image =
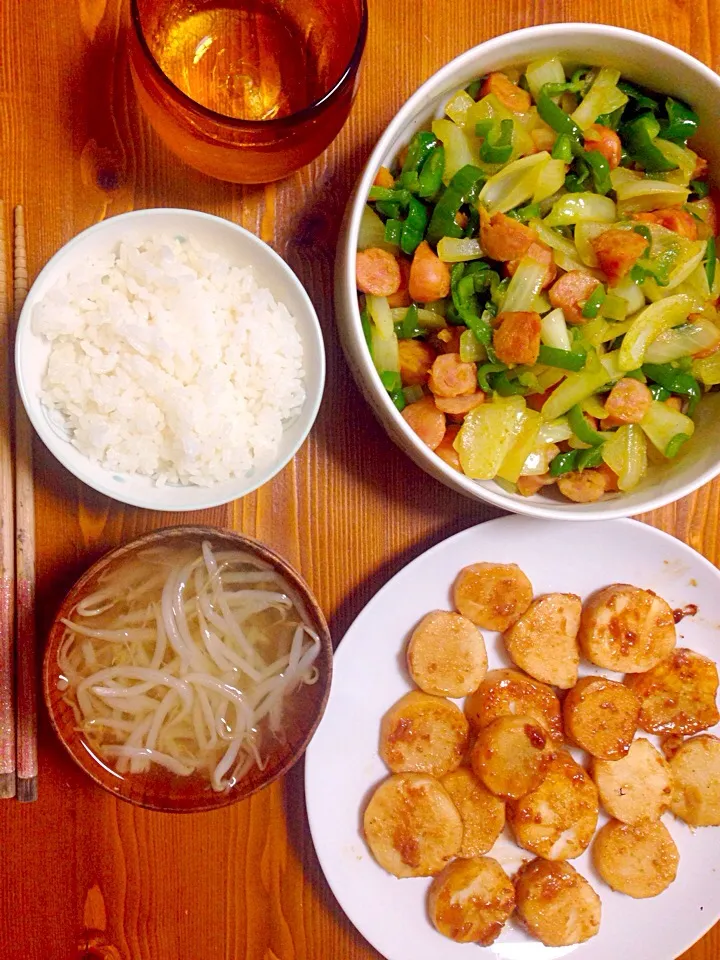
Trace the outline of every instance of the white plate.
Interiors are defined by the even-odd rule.
[[[432,609],[450,607],[450,586],[461,567],[479,561],[517,562],[530,578],[536,594],[552,591],[575,592],[582,597],[611,582],[625,582],[655,590],[674,608],[696,603],[699,613],[678,626],[678,643],[717,659],[720,624],[720,573],[707,561],[680,541],[636,521],[619,520],[579,525],[512,517],[501,518],[465,531],[435,546],[398,573],[369,603],[351,626],[335,656],[333,688],[324,718],[306,754],[306,799],[311,831],[321,865],[338,902],[359,931],[387,960],[460,960],[478,955],[478,945],[459,945],[437,934],[426,917],[426,894],[430,879],[395,879],[378,866],[367,849],[360,831],[362,812],[373,789],[388,773],[378,754],[379,725],[383,713],[412,686],[403,662],[407,635],[422,616]],[[573,954],[573,960],[672,960],[698,939],[720,916],[720,829],[705,828],[694,832],[668,814],[663,819],[680,848],[678,879],[659,897],[638,901],[611,891],[594,872],[588,852],[572,862],[602,897],[603,917],[599,934],[583,945],[550,949],[533,940],[511,920],[495,944],[481,954],[506,960],[551,960]],[[524,854],[503,834],[491,852],[511,874]],[[498,634],[485,633],[491,669],[508,663]]]

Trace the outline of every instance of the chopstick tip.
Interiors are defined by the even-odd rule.
[[[17,791],[16,795],[19,802],[33,802],[37,800],[38,794],[37,777],[31,778],[17,778]]]
[[[0,799],[8,799],[14,797],[16,794],[16,778],[14,773],[4,773],[0,775]]]

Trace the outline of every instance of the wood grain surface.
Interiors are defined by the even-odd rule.
[[[360,92],[349,122],[333,146],[309,168],[278,185],[246,189],[211,181],[174,161],[139,114],[126,70],[122,0],[1,0],[0,5],[0,194],[7,206],[26,205],[30,278],[63,243],[96,220],[135,208],[165,206],[197,208],[227,217],[258,233],[286,258],[307,286],[322,321],[330,366],[325,401],[313,435],[292,464],[260,492],[225,508],[185,516],[150,513],[122,507],[85,487],[61,468],[38,442],[35,447],[38,630],[40,643],[64,591],[107,549],[148,529],[186,520],[230,527],[261,538],[298,566],[314,589],[338,639],[372,594],[404,564],[444,537],[497,514],[432,482],[391,444],[354,387],[339,347],[331,304],[334,247],[343,208],[362,165],[381,131],[414,88],[454,55],[496,34],[535,23],[587,19],[643,30],[686,50],[718,69],[720,0],[514,0],[486,4],[470,0],[370,0],[371,25]],[[302,765],[261,795],[216,814],[177,816],[148,813],[115,800],[94,786],[61,750],[40,714],[40,799],[36,804],[0,803],[0,956],[5,960],[68,960],[79,957],[142,960],[369,960],[379,955],[357,934],[339,909],[320,872],[308,832],[302,792]],[[714,561],[719,561],[718,512],[720,485],[712,484],[692,497],[643,519],[682,539]],[[686,960],[716,960],[720,955],[718,927],[684,956]]]

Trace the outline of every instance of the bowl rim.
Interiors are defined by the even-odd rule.
[[[331,633],[321,606],[307,583],[295,567],[275,550],[258,539],[233,530],[197,524],[162,527],[149,531],[134,539],[111,549],[98,558],[75,582],[60,601],[47,634],[42,663],[42,692],[45,708],[56,737],[75,764],[101,788],[107,793],[132,805],[157,812],[174,813],[193,813],[212,812],[249,798],[285,775],[303,756],[318,727],[326,708],[332,683],[334,660],[334,652]],[[223,538],[231,541],[269,563],[297,590],[320,637],[321,650],[327,661],[323,679],[324,688],[316,713],[300,746],[272,775],[245,794],[237,796],[237,786],[218,795],[215,803],[181,807],[145,802],[137,798],[109,788],[94,770],[94,765],[85,765],[70,744],[70,740],[57,720],[53,706],[53,670],[57,670],[56,655],[62,636],[62,626],[58,620],[62,612],[75,604],[88,583],[107,566],[146,544],[156,543],[159,537],[174,539],[189,536]],[[81,743],[83,739],[77,735],[76,742]]]
[[[174,100],[187,109],[216,123],[236,129],[251,132],[277,132],[292,133],[296,127],[315,118],[353,77],[359,69],[366,44],[369,18],[367,0],[359,0],[360,23],[356,42],[347,65],[338,78],[328,90],[305,107],[286,116],[267,120],[245,120],[224,114],[204,106],[182,91],[163,71],[149,47],[140,19],[138,0],[131,0],[130,13],[133,34],[139,45],[145,60],[150,66],[156,80]]]
[[[356,298],[354,262],[359,224],[367,193],[376,171],[393,141],[409,126],[414,114],[447,86],[451,87],[455,74],[473,66],[477,60],[520,42],[544,36],[560,39],[581,35],[610,41],[617,38],[657,51],[658,56],[681,62],[716,88],[720,100],[720,76],[695,57],[667,42],[637,31],[608,24],[579,21],[552,23],[522,28],[492,37],[460,53],[425,80],[405,101],[385,128],[368,158],[348,203],[345,216],[345,230],[341,233],[338,248],[336,291],[336,309],[340,316],[344,350],[348,352],[351,345],[353,359],[350,365],[364,393],[372,392],[378,417],[393,439],[399,434],[403,439],[402,450],[419,466],[444,485],[473,499],[488,502],[499,508],[526,516],[563,521],[595,521],[633,516],[674,503],[698,489],[720,474],[720,457],[697,478],[672,489],[649,496],[639,505],[627,508],[625,495],[601,503],[602,509],[589,510],[584,504],[543,502],[483,486],[455,470],[430,451],[408,427],[387,393],[381,386],[367,352]]]
[[[253,493],[277,476],[296,455],[312,431],[323,399],[327,363],[322,329],[317,312],[303,283],[286,261],[266,242],[246,228],[223,217],[197,210],[171,207],[154,207],[129,211],[97,222],[74,236],[54,253],[41,269],[30,288],[17,322],[14,355],[15,376],[22,403],[33,428],[49,451],[62,466],[84,484],[120,503],[148,510],[182,513],[207,509],[225,505]],[[273,268],[279,271],[293,287],[304,306],[311,322],[308,329],[317,349],[319,373],[313,379],[313,400],[308,392],[298,419],[305,424],[286,454],[278,458],[267,478],[250,483],[241,493],[230,496],[212,492],[229,483],[240,484],[239,478],[206,488],[189,485],[172,489],[205,490],[206,494],[199,502],[171,504],[162,507],[148,503],[142,492],[137,494],[129,487],[126,494],[100,479],[94,480],[85,475],[81,467],[69,464],[62,454],[61,439],[53,432],[42,413],[43,405],[39,398],[32,394],[25,380],[23,340],[26,336],[38,337],[32,330],[33,291],[57,268],[67,260],[70,267],[75,249],[89,237],[102,232],[115,221],[134,222],[160,214],[169,214],[212,223],[235,232],[268,257]],[[113,474],[106,467],[97,464],[103,476]],[[89,457],[82,454],[83,462],[94,463]]]

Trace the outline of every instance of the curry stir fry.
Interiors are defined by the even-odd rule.
[[[717,210],[707,182],[707,162],[687,145],[698,129],[699,118],[684,102],[637,88],[609,67],[568,69],[557,57],[490,74],[452,95],[441,118],[416,133],[391,167],[379,170],[360,224],[357,280],[363,328],[372,359],[383,384],[404,419],[424,443],[454,469],[529,496],[552,485],[571,501],[588,502],[638,486],[651,464],[672,463],[692,441],[695,412],[704,392],[720,383],[720,318],[716,310],[720,281],[716,263]]]

